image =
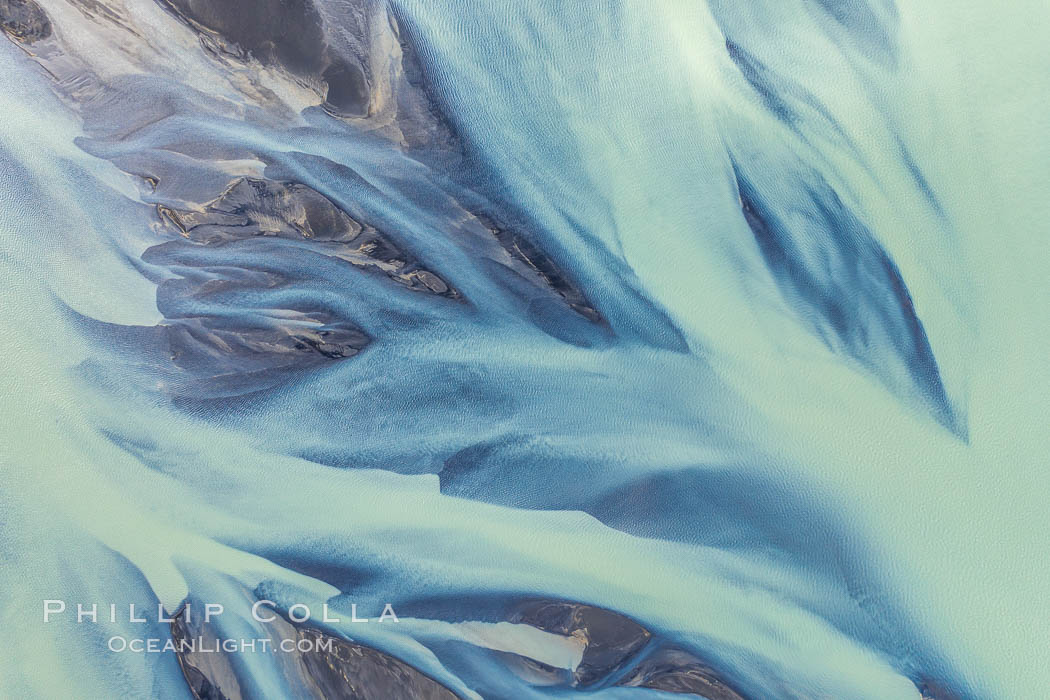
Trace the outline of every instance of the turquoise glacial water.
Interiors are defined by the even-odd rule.
[[[936,683],[954,698],[1033,700],[1050,697],[1050,483],[1049,479],[1050,185],[1050,6],[1041,1],[768,0],[688,2],[316,2],[333,37],[368,16],[370,62],[368,115],[324,111],[314,85],[263,61],[208,51],[193,29],[150,1],[104,1],[117,19],[69,0],[39,0],[55,34],[32,45],[1,41],[0,350],[0,589],[0,696],[15,698],[191,698],[174,654],[112,653],[112,635],[167,637],[165,623],[79,622],[69,613],[43,624],[44,599],[176,610],[188,599],[224,604],[223,630],[243,636],[255,628],[244,600],[377,614],[389,602],[398,612],[398,624],[331,624],[330,630],[399,657],[465,698],[676,697],[650,688],[545,686],[512,671],[504,651],[570,670],[581,661],[574,641],[507,625],[502,610],[517,599],[566,599],[617,611],[707,662],[746,698],[919,700],[922,683]],[[214,246],[175,229],[161,208],[212,217],[237,178],[300,183],[384,235],[429,275],[403,280],[328,243],[273,234]],[[296,351],[268,346],[272,329],[318,329],[368,343],[286,367]],[[239,655],[246,697],[305,698],[267,654]],[[545,273],[533,274],[489,234],[497,229]]]

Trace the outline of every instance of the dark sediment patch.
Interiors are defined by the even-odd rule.
[[[200,211],[179,210],[161,205],[158,211],[163,220],[175,227],[184,238],[207,247],[255,237],[273,237],[308,242],[320,253],[340,258],[356,266],[382,272],[391,279],[412,290],[455,298],[461,295],[438,275],[426,269],[372,226],[354,220],[326,197],[303,184],[252,178],[240,178],[232,183],[215,199],[205,204]]]
[[[573,675],[573,685],[588,686],[608,676],[623,667],[629,659],[647,644],[651,636],[647,630],[626,616],[600,608],[577,603],[553,601],[534,601],[522,605],[509,617],[509,621],[530,625],[545,631],[560,635],[582,637],[587,643],[582,660]]]
[[[486,227],[499,244],[512,258],[512,268],[536,285],[547,289],[559,297],[575,311],[592,322],[605,322],[601,316],[567,274],[563,272],[554,260],[540,248],[532,243],[529,238],[519,231],[496,221],[493,217],[482,213],[476,213],[477,220]]]
[[[159,0],[165,7],[200,34],[202,43],[211,53],[243,60],[254,59],[264,64],[283,68],[292,74],[326,87],[325,109],[337,117],[363,117],[368,115],[371,101],[371,90],[368,60],[369,22],[363,10],[353,11],[344,29],[350,29],[349,45],[337,49],[326,34],[323,18],[310,0]]]
[[[268,236],[306,238],[321,241],[349,242],[361,233],[362,227],[322,195],[308,187],[297,183],[286,183],[254,178],[240,178],[228,186],[218,197],[204,205],[203,212],[181,211],[161,206],[158,211],[180,230],[184,236],[196,242],[211,245],[253,236]]]
[[[621,686],[649,688],[666,692],[701,695],[709,700],[746,700],[744,696],[728,685],[718,672],[692,653],[670,645],[652,646],[657,643],[651,632],[633,620],[614,611],[575,602],[542,600],[523,603],[514,608],[508,618],[512,622],[530,625],[554,634],[579,638],[587,642],[582,659],[572,676],[571,685],[577,687],[596,687],[613,684]],[[532,660],[525,660],[535,674],[548,678],[550,682],[556,682],[561,671]]]
[[[0,0],[0,28],[12,38],[21,43],[30,44],[50,36],[52,32],[51,23],[47,15],[39,5],[32,0]]]
[[[408,147],[425,150],[427,154],[415,153],[418,158],[443,168],[452,165],[463,165],[463,143],[452,121],[441,108],[436,92],[425,71],[420,49],[409,20],[397,7],[393,7],[388,17],[389,22],[400,51],[401,87],[396,92],[399,127]]]
[[[363,116],[367,114],[370,98],[369,87],[365,76],[360,67],[342,59],[336,59],[323,71],[322,76],[328,87],[325,105],[326,110],[338,116]]]
[[[372,337],[349,317],[349,308],[304,290],[321,290],[328,282],[322,268],[341,265],[391,281],[411,292],[454,298],[461,295],[436,274],[424,268],[371,225],[357,221],[321,193],[301,183],[244,177],[234,180],[213,200],[192,209],[157,205],[161,221],[175,236],[144,251],[142,261],[157,271],[157,309],[166,317],[159,326],[171,365],[171,378],[165,382],[166,391],[174,395],[220,398],[244,395],[272,388],[287,380],[290,372],[309,370],[353,357],[372,342]],[[318,255],[336,261],[322,263]]]
[[[617,685],[632,687],[642,687],[667,692],[699,695],[709,700],[745,700],[744,696],[731,688],[720,678],[717,672],[688,652],[670,647],[657,650],[644,659]]]
[[[411,145],[425,147],[412,154],[423,162],[448,171],[452,179],[469,194],[461,204],[465,217],[476,220],[511,258],[502,262],[536,287],[552,293],[563,301],[575,312],[591,322],[604,324],[605,320],[572,277],[538,242],[538,238],[509,208],[494,205],[482,192],[485,188],[478,179],[477,163],[470,151],[470,140],[460,133],[423,61],[423,46],[410,18],[395,7],[392,12],[396,38],[401,50],[401,65],[406,88],[398,92],[399,103],[412,118],[399,123]],[[425,128],[425,137],[417,140],[416,133],[420,127]]]
[[[324,633],[317,629],[276,616],[274,620],[263,623],[274,648],[281,649],[275,656],[288,686],[319,700],[387,700],[392,697],[407,700],[457,700],[457,695],[410,665],[379,650]],[[231,658],[238,652],[213,651],[225,637],[215,624],[203,622],[200,615],[189,617],[183,612],[175,617],[171,625],[171,632],[179,663],[191,691],[197,700],[222,700],[233,697],[251,697],[245,690],[252,680],[240,678],[237,669],[243,668]],[[284,640],[294,651],[284,651],[281,645]],[[197,648],[191,650],[187,645],[192,641],[199,641]]]
[[[321,18],[314,4],[309,0],[160,0],[163,4],[200,32],[207,32],[224,41],[227,52],[236,55],[249,55],[264,63],[281,65],[298,74],[317,72],[323,68],[326,46]]]
[[[255,254],[239,259],[214,250],[212,255],[193,256],[195,245],[173,240],[146,250],[143,261],[179,275],[158,281],[157,307],[166,318],[158,327],[170,367],[162,373],[167,393],[210,398],[242,395],[270,388],[284,381],[290,372],[308,370],[355,356],[372,341],[369,335],[337,311],[309,298],[283,298],[280,293],[293,282],[284,272],[264,268],[267,255],[282,254],[280,250],[248,251]]]
[[[962,700],[962,696],[953,691],[936,681],[929,679],[923,679],[916,683],[922,699],[923,700]]]
[[[270,327],[228,322],[217,316],[180,319],[165,325],[174,364],[182,369],[208,375],[214,379],[227,374],[255,374],[265,371],[305,367],[354,356],[370,342],[370,338],[357,328],[337,323],[325,323],[297,326],[276,324]],[[316,321],[316,313],[311,320]]]
[[[298,627],[299,639],[312,639],[315,650],[319,640],[332,640],[332,652],[302,653],[302,661],[324,698],[354,700],[387,700],[394,697],[409,700],[456,700],[457,696],[436,681],[396,658],[372,648],[326,635],[315,630]]]

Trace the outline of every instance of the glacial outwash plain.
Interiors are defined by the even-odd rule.
[[[1048,700],[1050,686],[1050,2],[1032,0],[0,0],[0,698],[16,700],[606,700]]]

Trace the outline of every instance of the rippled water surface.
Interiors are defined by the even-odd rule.
[[[668,0],[662,1],[438,0],[0,0],[0,275],[0,416],[0,696],[14,698],[606,698],[1032,700],[1048,697],[1050,374],[1050,182],[1050,7],[1042,0]],[[331,654],[114,652],[112,639],[198,636],[340,640]],[[264,624],[249,613],[258,600],[281,615]],[[100,605],[97,621],[77,619],[76,603]],[[198,616],[206,603],[225,610],[208,624]],[[131,603],[149,612],[141,623],[124,613]],[[67,607],[44,622],[45,601]],[[377,621],[388,604],[399,621]]]

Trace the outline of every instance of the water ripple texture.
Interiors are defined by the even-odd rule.
[[[1050,479],[1050,362],[1050,180],[1050,8],[1044,0],[594,0],[0,0],[0,272],[0,407],[0,697],[21,699],[558,698],[761,700],[1038,700],[1050,697]],[[289,642],[289,650],[227,649],[228,640]]]

